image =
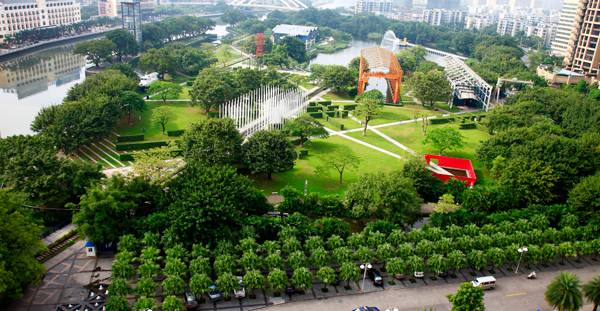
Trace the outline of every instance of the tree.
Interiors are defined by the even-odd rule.
[[[427,51],[424,47],[420,46],[416,46],[408,49],[404,49],[400,51],[397,55],[398,60],[402,68],[406,72],[412,72],[416,71],[420,64],[425,61],[425,56],[427,55]]]
[[[107,300],[106,304],[106,308],[110,310],[121,311],[129,311],[129,306],[126,297],[122,296],[114,295],[110,295]]]
[[[357,281],[360,277],[360,271],[359,267],[355,264],[349,261],[346,261],[341,263],[340,270],[340,279],[344,281],[346,281],[346,287],[349,288],[350,286],[350,282],[353,281]]]
[[[209,258],[205,257],[198,257],[190,261],[189,268],[189,270],[190,274],[194,275],[195,274],[204,274],[209,275],[211,272],[211,267]]]
[[[322,164],[316,168],[316,175],[323,175],[327,173],[331,170],[336,170],[339,176],[338,181],[340,185],[343,183],[343,175],[346,170],[352,170],[357,169],[360,162],[360,160],[353,152],[350,148],[346,148],[342,149],[336,149],[332,152],[328,153],[325,157],[322,158]]]
[[[0,189],[0,253],[3,254],[0,263],[0,302],[7,303],[11,300],[19,298],[23,294],[23,290],[30,283],[39,280],[44,270],[43,266],[35,259],[35,255],[43,248],[39,239],[42,227],[32,219],[31,214],[25,212],[22,206],[26,202],[24,195],[9,191],[5,189]]]
[[[237,289],[239,285],[239,283],[237,279],[232,273],[228,272],[223,272],[225,273],[220,274],[217,279],[216,281],[216,285],[224,295],[225,299],[228,299],[233,291]]]
[[[455,294],[448,295],[448,299],[452,304],[452,311],[481,311],[485,310],[484,299],[484,292],[482,287],[473,286],[471,282],[465,282],[460,285]]]
[[[582,307],[583,301],[580,282],[575,274],[568,272],[561,272],[547,287],[545,294],[545,301],[559,311],[574,311],[578,310]]]
[[[98,40],[94,40],[86,41],[79,43],[75,46],[74,53],[77,54],[84,55],[98,67],[102,61],[110,61],[112,53],[117,47],[111,40],[105,39],[100,39]]]
[[[218,275],[228,272],[233,272],[235,267],[235,261],[233,257],[231,255],[227,254],[223,254],[216,256],[216,257],[214,261],[214,269],[215,273],[220,274]]]
[[[253,173],[266,173],[269,180],[272,180],[272,173],[277,172],[281,172],[289,170],[293,168],[296,153],[292,145],[280,131],[274,130],[263,130],[256,133],[250,137],[242,147],[244,162]]]
[[[264,287],[265,279],[261,272],[258,270],[250,270],[246,272],[246,273],[243,277],[243,283],[248,290],[250,291],[250,295],[251,297],[255,297],[255,295],[254,291],[263,287]]]
[[[471,250],[473,251],[469,252],[467,256],[467,260],[468,264],[476,270],[479,271],[484,268],[487,263],[487,259],[484,252],[479,250]]]
[[[154,123],[160,126],[160,127],[164,136],[166,130],[166,126],[169,122],[170,121],[172,116],[170,108],[165,106],[161,106],[152,110],[152,118],[151,116],[152,123]]]
[[[110,40],[115,46],[115,53],[118,57],[121,62],[124,55],[133,55],[137,53],[138,49],[138,45],[136,40],[132,33],[125,29],[117,29],[109,31],[105,34],[106,38]]]
[[[455,203],[454,197],[451,193],[446,193],[441,196],[439,200],[435,205],[435,210],[434,208],[435,213],[450,213],[454,212],[460,207],[459,205]]]
[[[189,92],[192,99],[193,105],[198,104],[207,112],[213,109],[217,109],[222,104],[236,97],[237,95],[235,91],[236,85],[231,73],[223,70],[224,69],[206,68],[201,71],[194,82],[192,88]]]
[[[323,291],[327,291],[327,286],[332,284],[335,280],[335,272],[332,267],[324,266],[326,267],[322,267],[317,271],[316,275],[319,280],[323,283],[324,287],[325,288],[322,288]]]
[[[200,161],[211,165],[218,164],[233,164],[238,163],[241,159],[241,150],[242,138],[232,119],[209,118],[196,123],[192,124],[191,128],[187,130],[182,138],[181,146],[185,158],[189,161]]]
[[[163,81],[158,80],[153,82],[149,85],[148,92],[151,94],[157,94],[162,100],[164,105],[166,104],[166,100],[170,98],[177,98],[182,91],[182,87],[178,83]]]
[[[135,302],[133,310],[136,311],[140,311],[153,310],[157,309],[155,298],[141,297]]]
[[[165,311],[185,311],[186,309],[184,304],[181,298],[178,297],[173,295],[166,296],[162,304],[161,309]]]
[[[328,137],[328,133],[322,125],[309,115],[304,114],[285,123],[283,130],[288,136],[298,137],[300,140],[300,146],[303,147],[305,142],[311,137],[324,138]]]
[[[142,112],[145,110],[146,106],[145,102],[141,96],[137,92],[129,91],[123,91],[123,93],[119,96],[120,100],[121,108],[123,111],[127,113],[128,119],[128,123],[131,124],[131,116],[133,111]]]
[[[391,259],[386,263],[386,270],[389,274],[390,275],[396,278],[397,278],[403,275],[406,271],[406,262],[399,258],[396,257]]]
[[[128,285],[126,280],[120,278],[116,278],[111,281],[110,291],[111,295],[124,296],[128,295],[132,291],[130,286]]]
[[[294,251],[290,253],[289,252],[288,261],[288,265],[293,269],[297,269],[305,266],[307,261],[306,257],[302,251]]]
[[[449,127],[445,127],[441,128],[437,128],[433,129],[427,133],[425,139],[423,140],[423,144],[429,144],[439,152],[439,154],[443,154],[447,150],[453,150],[463,148],[464,144],[463,137],[461,133],[457,130],[453,128]]]
[[[420,207],[420,200],[410,180],[406,178],[399,172],[394,172],[387,174],[380,173],[363,175],[357,182],[351,184],[345,195],[345,200],[347,208],[351,210],[352,216],[358,219],[363,219],[373,217],[382,218],[395,223],[403,223],[407,224],[416,219],[416,215]]]
[[[434,103],[440,101],[446,102],[450,97],[452,91],[443,71],[437,70],[433,70],[426,72],[415,72],[410,79],[409,84],[410,89],[414,91],[415,95],[414,96],[424,105],[426,104],[433,107]]]
[[[363,136],[366,136],[367,129],[369,121],[376,117],[381,111],[384,103],[382,101],[369,98],[364,98],[359,101],[357,106],[353,114],[358,118],[362,118],[364,127],[363,128]]]
[[[325,88],[329,88],[338,93],[344,92],[351,88],[356,86],[357,82],[356,78],[349,69],[344,66],[338,65],[327,65],[323,67],[322,72],[319,74],[317,71],[318,79],[320,81],[320,85]]]
[[[240,258],[239,263],[244,269],[246,271],[258,269],[262,266],[262,258],[257,255],[253,252],[252,251],[248,251],[248,252],[243,253],[242,257]]]
[[[176,54],[172,52],[172,50],[164,48],[159,49],[150,49],[145,52],[141,54],[139,63],[141,68],[146,71],[153,71],[158,73],[160,80],[164,79],[164,75],[167,73],[174,73],[177,68],[177,63]]]
[[[295,288],[299,289],[303,291],[304,291],[312,287],[312,280],[313,278],[311,273],[308,269],[304,267],[300,267],[300,268],[294,270],[291,281]]]
[[[406,162],[403,167],[403,175],[412,181],[417,192],[422,199],[426,202],[434,202],[438,200],[443,193],[443,182],[431,174],[431,172],[427,169],[427,165],[424,160],[414,157]]]
[[[168,295],[178,295],[183,294],[183,293],[185,289],[185,283],[183,279],[181,277],[177,276],[167,276],[163,281],[161,285],[162,285],[162,292]]]
[[[186,164],[185,168],[178,173],[177,177],[168,182],[168,202],[167,215],[170,220],[169,230],[177,241],[189,247],[193,241],[201,241],[214,246],[217,241],[229,239],[242,228],[244,220],[253,215],[262,215],[269,210],[265,197],[248,178],[237,174],[235,169],[230,167],[208,166],[192,162]]]
[[[156,282],[155,282],[153,277],[143,277],[138,280],[136,287],[136,293],[142,296],[146,296],[150,297],[155,296],[156,292]],[[112,288],[111,290],[111,295],[112,293]]]
[[[600,173],[583,178],[569,193],[568,204],[574,208],[579,211],[585,211],[594,213],[600,211]]]
[[[522,157],[518,157],[511,160],[498,179],[499,184],[509,190],[512,194],[515,201],[529,204],[550,203],[556,196],[555,187],[559,178],[552,166],[539,160]]]
[[[281,40],[280,45],[282,45],[287,55],[299,63],[305,62],[307,60],[306,47],[305,43],[299,39],[293,36],[287,36]]]
[[[447,270],[447,260],[442,255],[438,254],[434,254],[428,258],[427,263],[428,267],[432,270],[431,271],[439,275]]]
[[[600,304],[600,276],[596,276],[588,283],[583,286],[583,292],[585,296],[588,300],[594,304],[594,311],[597,311]]]
[[[288,279],[287,276],[284,271],[283,271],[279,269],[275,269],[270,271],[267,277],[269,285],[275,293],[276,296],[280,294],[282,290],[286,287],[288,283]]]

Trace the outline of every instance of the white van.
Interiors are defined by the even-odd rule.
[[[485,290],[487,289],[491,289],[495,288],[496,284],[496,280],[495,277],[491,276],[485,276],[483,277],[479,277],[472,281],[472,285],[475,287],[481,287]]]

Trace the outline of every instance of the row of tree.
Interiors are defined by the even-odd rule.
[[[215,22],[207,18],[185,15],[184,16],[168,17],[160,21],[142,25],[143,40],[142,49],[145,50],[152,48],[159,48],[167,43],[184,38],[196,37],[204,34],[215,26]]]
[[[172,75],[179,73],[195,76],[203,69],[217,62],[217,60],[212,52],[206,50],[194,48],[186,45],[173,43],[157,49],[152,47],[140,55],[140,68],[149,72],[157,72],[162,80],[167,72]]]

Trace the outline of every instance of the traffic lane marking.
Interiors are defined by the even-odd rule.
[[[517,292],[515,293],[507,294],[506,297],[510,297],[519,296],[527,295],[527,292]]]

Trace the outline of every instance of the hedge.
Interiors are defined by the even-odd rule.
[[[430,124],[441,124],[453,122],[456,120],[453,118],[433,118],[435,119],[430,119]]]
[[[310,107],[316,107],[317,106],[317,102],[309,102],[308,105]]]
[[[310,115],[310,116],[316,119],[320,119],[323,118],[323,113],[321,112],[313,112],[308,114]]]
[[[471,122],[469,123],[464,123],[460,124],[459,128],[462,129],[475,129],[476,127],[476,123]]]
[[[357,104],[350,104],[348,105],[344,105],[344,110],[351,111],[355,110],[357,106]]]
[[[134,161],[134,158],[132,154],[119,154],[119,161]]]
[[[299,153],[298,159],[299,158],[301,159],[306,157],[307,155],[308,157],[309,151],[306,149],[301,149]]]
[[[341,112],[340,110],[340,114],[341,118],[345,118],[348,117],[349,113],[350,112],[346,110],[342,110]]]
[[[211,118],[218,118],[219,116],[219,112],[208,112],[208,117]]]
[[[172,137],[176,137],[180,136],[184,134],[185,130],[174,130],[170,131],[167,131],[167,136]]]
[[[153,148],[158,147],[166,146],[168,143],[167,141],[149,141],[145,142],[132,143],[124,144],[116,144],[116,151],[124,151],[141,150]]]
[[[327,106],[327,110],[330,111],[334,111],[339,109],[339,106],[337,105],[330,105],[332,106]]]
[[[336,111],[328,111],[326,112],[327,116],[332,117],[336,117],[337,113]]]
[[[117,136],[116,142],[119,143],[126,142],[130,142],[143,141],[144,139],[144,134],[138,134],[134,135],[125,135]]]
[[[328,106],[332,104],[332,102],[330,101],[320,101],[317,103],[323,106]]]
[[[314,112],[318,112],[322,110],[322,108],[320,107],[315,106],[313,107],[309,106],[308,108],[307,106],[307,112],[309,113]]]

